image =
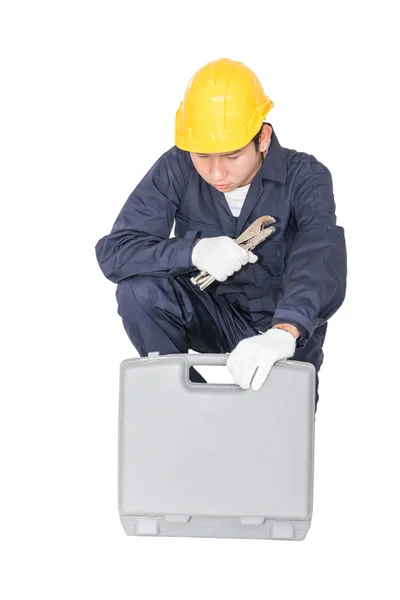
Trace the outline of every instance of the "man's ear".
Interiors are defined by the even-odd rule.
[[[260,135],[259,142],[259,149],[260,153],[265,151],[267,147],[272,134],[272,128],[269,124],[264,124]]]

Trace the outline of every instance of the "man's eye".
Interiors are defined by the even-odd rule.
[[[232,157],[228,157],[228,159],[233,160],[237,159],[238,157],[239,159],[239,156],[236,156]]]

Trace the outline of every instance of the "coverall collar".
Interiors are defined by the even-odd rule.
[[[280,144],[271,124],[267,123],[272,129],[271,141],[265,158],[259,172],[262,178],[276,181],[283,184],[286,180],[287,176],[287,163],[284,151]]]

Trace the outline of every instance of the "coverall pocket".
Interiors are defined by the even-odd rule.
[[[277,241],[269,241],[268,239],[257,247],[256,247],[254,251],[259,257],[256,265],[259,265],[260,268],[256,275],[261,277],[263,272],[265,278],[276,277],[281,277],[285,268],[285,247],[283,242]]]

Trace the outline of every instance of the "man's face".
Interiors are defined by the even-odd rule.
[[[261,152],[264,152],[268,144],[272,131],[271,126],[265,125],[260,136],[260,143],[258,151],[253,141],[244,147],[236,151],[227,153],[205,154],[191,152],[190,154],[194,165],[201,177],[218,190],[222,192],[228,192],[238,188],[249,184],[252,180],[262,164],[262,159]]]

